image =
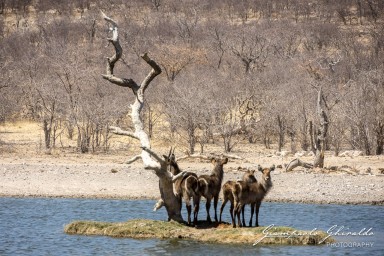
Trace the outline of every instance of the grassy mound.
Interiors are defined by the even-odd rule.
[[[319,231],[312,232],[296,230],[289,227],[270,227],[234,228],[229,224],[209,225],[201,221],[197,227],[191,227],[172,221],[168,222],[151,220],[137,219],[119,223],[100,222],[88,221],[76,221],[71,223],[66,226],[64,231],[68,234],[87,235],[100,235],[121,238],[131,238],[142,239],[147,238],[170,239],[187,239],[210,243],[241,244],[278,244],[301,245],[314,245],[318,244],[328,236],[325,232]],[[334,240],[330,236],[324,242],[330,242]]]

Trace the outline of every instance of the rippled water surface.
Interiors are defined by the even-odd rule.
[[[263,203],[259,218],[261,225],[291,226],[298,229],[309,230],[316,228],[326,231],[335,225],[344,226],[344,231],[358,232],[363,229],[372,228],[373,235],[367,236],[339,236],[335,238],[342,243],[331,245],[315,246],[280,246],[224,245],[210,244],[181,240],[164,240],[150,239],[146,240],[120,239],[105,237],[67,235],[63,231],[65,225],[75,220],[89,220],[115,222],[125,221],[129,219],[145,218],[159,220],[166,220],[166,214],[164,208],[156,212],[151,212],[155,201],[149,200],[119,200],[73,199],[7,198],[0,198],[0,255],[182,255],[251,255],[255,254],[274,255],[383,255],[384,247],[384,207],[380,206],[317,205],[307,204]],[[230,221],[228,205],[225,210],[224,220]],[[200,219],[206,218],[202,208],[199,214]],[[373,246],[361,247],[363,243],[373,243]]]

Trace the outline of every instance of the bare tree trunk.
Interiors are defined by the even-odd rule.
[[[322,89],[320,88],[318,93],[317,106],[317,113],[319,117],[320,121],[320,126],[317,132],[317,135],[315,141],[315,147],[316,151],[315,154],[314,167],[318,167],[323,168],[324,164],[324,157],[325,143],[327,135],[328,127],[328,118],[325,112],[322,108],[321,106],[322,94]]]
[[[173,190],[173,175],[167,171],[167,164],[164,160],[151,150],[150,142],[148,134],[145,132],[143,122],[140,114],[144,104],[144,94],[150,83],[155,77],[161,73],[161,69],[156,62],[149,58],[146,53],[141,56],[144,61],[152,68],[140,85],[139,85],[131,79],[114,77],[113,70],[115,63],[119,60],[122,55],[122,49],[119,42],[118,33],[118,27],[116,22],[103,13],[103,18],[111,25],[112,37],[107,40],[113,44],[116,53],[110,58],[108,58],[106,74],[102,75],[104,79],[119,86],[130,88],[136,97],[134,102],[131,106],[131,115],[134,128],[134,132],[122,131],[118,128],[110,127],[112,131],[115,130],[115,133],[122,134],[132,137],[139,140],[142,148],[141,157],[144,164],[144,168],[148,170],[153,170],[159,179],[159,185],[160,193],[167,211],[169,220],[173,220],[181,222],[183,221],[181,213],[181,201],[175,194]]]
[[[316,133],[316,136],[314,143],[313,142],[313,138],[315,135],[312,136],[312,122],[310,122],[311,144],[315,151],[315,157],[313,165],[302,161],[299,159],[294,159],[287,165],[286,170],[289,171],[293,170],[296,167],[301,166],[307,168],[319,167],[322,168],[324,167],[324,159],[325,141],[327,137],[328,125],[328,118],[325,112],[321,106],[321,100],[323,99],[322,94],[322,89],[320,88],[318,93],[317,104],[317,113],[319,117],[320,121],[320,126]]]
[[[284,137],[285,129],[285,125],[284,118],[283,120],[279,114],[277,117],[277,119],[279,131],[278,149],[279,152],[281,152],[285,142],[284,143],[285,138]]]
[[[314,154],[315,153],[314,138],[313,126],[313,122],[311,121],[309,121],[309,128],[310,142],[311,150]]]
[[[384,122],[378,121],[377,124],[375,131],[376,133],[376,155],[380,155],[383,154],[384,150]]]
[[[194,124],[190,124],[189,126],[188,133],[188,138],[189,150],[190,154],[194,154],[195,153],[196,137]]]
[[[48,122],[45,118],[43,121],[44,140],[45,142],[45,147],[46,149],[50,149],[51,147],[51,124],[48,124]]]

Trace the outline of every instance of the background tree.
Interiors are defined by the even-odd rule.
[[[207,143],[219,143],[225,151],[224,140],[217,129],[226,127],[241,128],[240,133],[231,134],[231,145],[245,141],[261,143],[274,150],[310,150],[310,126],[314,131],[320,126],[316,112],[315,87],[322,86],[324,110],[327,114],[329,123],[326,150],[356,149],[368,154],[382,154],[382,107],[378,98],[381,94],[384,45],[383,20],[383,1],[340,1],[336,3],[322,0],[317,0],[310,4],[304,1],[275,1],[245,0],[240,2],[231,0],[219,1],[132,1],[128,4],[120,0],[78,0],[66,3],[50,0],[36,1],[0,1],[0,84],[7,87],[1,89],[1,120],[27,119],[40,122],[43,135],[42,98],[47,103],[56,98],[55,112],[57,128],[55,137],[67,136],[66,143],[59,143],[64,148],[74,145],[77,152],[92,152],[108,149],[108,125],[119,122],[127,130],[131,125],[129,119],[124,123],[128,110],[116,107],[133,98],[122,88],[111,89],[103,86],[103,81],[97,74],[101,73],[100,54],[107,45],[103,37],[108,27],[98,20],[100,8],[117,17],[121,28],[122,47],[127,50],[118,63],[126,68],[135,81],[141,79],[141,70],[147,66],[140,56],[144,52],[150,52],[164,71],[158,78],[160,84],[147,92],[147,103],[144,109],[145,128],[153,138],[172,144],[179,140],[189,149],[187,125],[170,118],[170,111],[164,106],[168,92],[178,93],[189,100],[204,98],[198,94],[207,94],[207,102],[201,103],[206,109],[198,115],[190,144],[199,144],[201,152]],[[243,118],[237,100],[244,101],[251,97],[256,109],[255,119]],[[116,69],[116,76],[123,76],[123,71]],[[228,118],[233,111],[236,120]]]

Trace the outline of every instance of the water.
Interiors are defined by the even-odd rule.
[[[306,230],[318,229],[327,230],[334,225],[343,226],[351,231],[358,232],[364,228],[372,228],[373,236],[337,237],[338,241],[345,242],[344,246],[356,246],[363,241],[373,243],[373,247],[339,247],[343,244],[316,246],[276,246],[228,245],[206,244],[198,242],[179,240],[166,240],[150,239],[146,240],[120,239],[98,236],[87,236],[67,235],[63,231],[65,225],[75,220],[87,220],[120,222],[130,219],[145,218],[159,220],[166,220],[166,214],[164,208],[156,212],[151,212],[155,201],[149,200],[105,200],[83,199],[66,199],[0,198],[0,255],[181,255],[241,255],[252,255],[256,254],[275,255],[382,255],[384,248],[384,215],[382,206],[313,205],[307,204],[263,203],[259,218],[260,224],[264,226],[272,224]],[[231,220],[226,206],[223,217],[227,221]],[[199,219],[205,219],[205,209],[200,210]]]

